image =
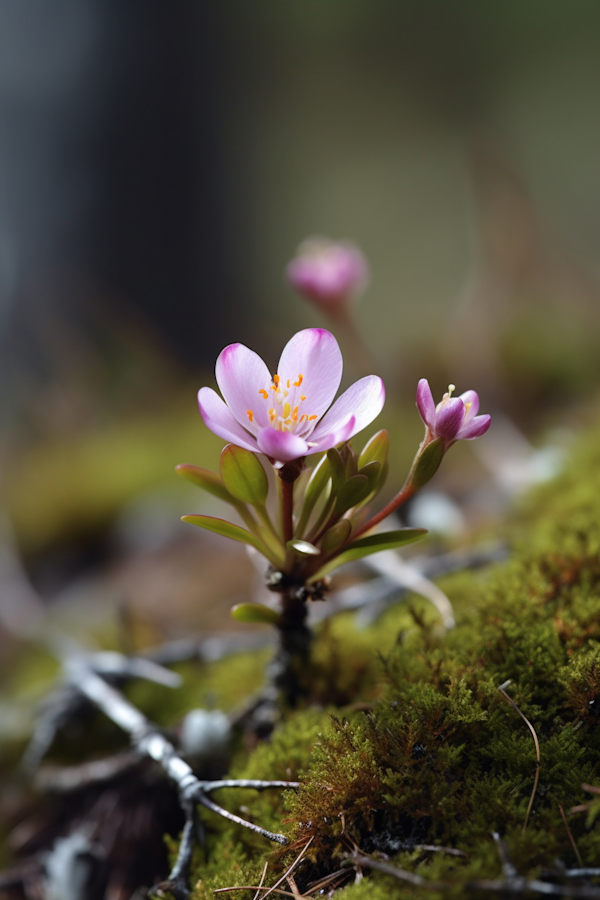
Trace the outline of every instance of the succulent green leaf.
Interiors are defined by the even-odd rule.
[[[397,548],[421,539],[427,534],[427,530],[419,528],[403,528],[398,530],[370,535],[352,542],[337,556],[322,567],[311,577],[311,581],[317,580],[344,563],[356,560],[380,551]]]
[[[356,475],[358,470],[357,461],[357,456],[350,444],[346,443],[341,446],[339,451],[345,468],[345,474],[346,478],[350,478],[351,476]]]
[[[436,473],[441,463],[445,451],[443,438],[436,438],[425,447],[417,456],[410,474],[409,480],[414,489],[418,490],[426,484]]]
[[[355,506],[367,497],[371,491],[369,484],[369,478],[365,475],[358,474],[349,478],[339,489],[336,496],[335,513],[340,514]]]
[[[259,507],[264,506],[268,492],[268,481],[266,473],[255,453],[228,443],[223,449],[220,459],[220,468],[222,481],[229,493],[237,500]]]
[[[320,555],[321,550],[311,543],[307,541],[297,539],[288,540],[286,547],[303,556],[308,555]]]
[[[239,622],[248,623],[262,623],[278,625],[280,621],[280,614],[274,610],[262,604],[254,603],[242,603],[234,606],[231,610],[231,614],[232,618]]]
[[[306,508],[309,515],[319,497],[326,487],[331,477],[332,473],[331,465],[327,455],[324,455],[318,464],[313,470],[305,490],[302,511],[304,516]]]
[[[175,467],[175,470],[177,474],[220,499],[230,503],[236,503],[235,499],[223,484],[219,475],[209,470],[190,464],[182,464]]]
[[[219,518],[203,515],[192,514],[183,516],[181,520],[198,526],[204,529],[224,536],[236,541],[245,543],[251,545],[268,558],[272,558],[272,555],[261,540],[250,532],[235,524]]]
[[[359,470],[358,474],[367,477],[368,484],[370,493],[378,487],[382,472],[382,465],[378,460],[373,460],[365,465]]]
[[[378,461],[383,468],[387,459],[389,447],[389,436],[387,430],[383,429],[372,436],[364,447],[359,456],[358,461],[358,471],[373,461]]]
[[[346,480],[345,464],[339,451],[335,448],[331,448],[327,453],[327,457],[331,467],[331,474],[333,486],[333,492],[337,495],[341,486],[343,485]]]
[[[350,536],[352,529],[352,525],[349,519],[341,519],[324,534],[321,540],[321,547],[322,553],[328,555],[336,550],[344,544]]]

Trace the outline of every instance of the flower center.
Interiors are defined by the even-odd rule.
[[[270,425],[277,430],[287,432],[306,431],[318,417],[301,411],[306,395],[299,393],[304,378],[303,374],[298,374],[296,380],[282,379],[278,374],[274,374],[271,384],[268,389],[262,388],[258,391],[264,405],[268,407],[267,414]],[[249,408],[247,415],[250,422],[254,420],[255,412]]]

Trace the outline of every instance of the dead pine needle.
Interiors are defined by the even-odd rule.
[[[526,831],[538,785],[540,773],[541,761],[539,741],[535,729],[531,723],[508,694],[505,689],[511,683],[511,679],[507,679],[503,684],[498,687],[499,691],[510,705],[511,705],[526,724],[532,735],[534,743],[536,755],[536,768],[533,787],[527,809],[522,831]]]
[[[575,841],[569,825],[563,808],[561,804],[559,804],[559,810],[571,845],[577,860],[580,868],[584,867],[583,861],[580,854]]]

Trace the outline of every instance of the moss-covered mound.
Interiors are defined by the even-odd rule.
[[[597,865],[600,854],[600,832],[594,823],[594,794],[584,788],[600,783],[600,433],[587,441],[558,480],[535,494],[510,525],[511,559],[490,571],[452,575],[443,585],[456,607],[458,626],[443,636],[433,612],[421,605],[398,607],[367,632],[357,633],[350,618],[339,618],[320,633],[315,650],[314,697],[321,705],[290,714],[268,743],[238,753],[234,768],[236,777],[301,779],[302,789],[284,796],[231,793],[219,798],[230,810],[240,809],[268,828],[287,830],[291,844],[283,851],[271,852],[261,839],[223,822],[212,822],[206,856],[198,856],[193,893],[195,900],[213,899],[215,889],[258,885],[268,860],[264,885],[274,885],[302,853],[302,859],[276,889],[294,897],[295,889],[351,900],[398,897],[491,896],[510,892],[510,873],[549,885],[555,896],[600,896],[600,880],[569,877],[564,870]],[[250,898],[257,892],[249,889],[220,895]],[[517,895],[529,896],[517,879],[511,883]],[[380,871],[387,864],[404,870],[391,875]]]

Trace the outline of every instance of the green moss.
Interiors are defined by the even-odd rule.
[[[457,610],[458,626],[443,637],[433,611],[423,604],[412,615],[408,605],[398,606],[372,628],[358,633],[350,616],[339,617],[321,630],[314,652],[313,694],[329,711],[308,710],[290,715],[268,743],[238,756],[235,773],[241,777],[301,778],[301,790],[278,796],[239,798],[228,792],[227,803],[245,803],[265,826],[289,831],[290,849],[270,855],[273,879],[305,848],[307,864],[296,876],[300,887],[337,870],[354,848],[387,854],[400,867],[454,887],[450,896],[474,896],[460,887],[476,879],[502,878],[501,860],[491,832],[500,833],[511,861],[520,874],[533,878],[550,869],[560,878],[557,859],[569,867],[578,864],[560,813],[592,800],[581,784],[600,780],[600,583],[600,441],[595,433],[556,482],[537,491],[509,522],[514,541],[509,561],[485,572],[456,574],[443,582]],[[376,873],[338,892],[339,897],[436,897],[441,892],[408,885]],[[585,865],[593,865],[600,850],[600,828],[595,824],[600,804],[594,800],[586,813],[569,816],[569,826]],[[541,755],[539,782],[525,829],[536,772],[536,751],[530,728],[497,689],[510,678],[506,691],[536,731]],[[260,838],[236,835],[248,858],[268,858]],[[418,849],[423,844],[462,850],[464,858]],[[235,838],[227,825],[214,840],[219,848]]]

